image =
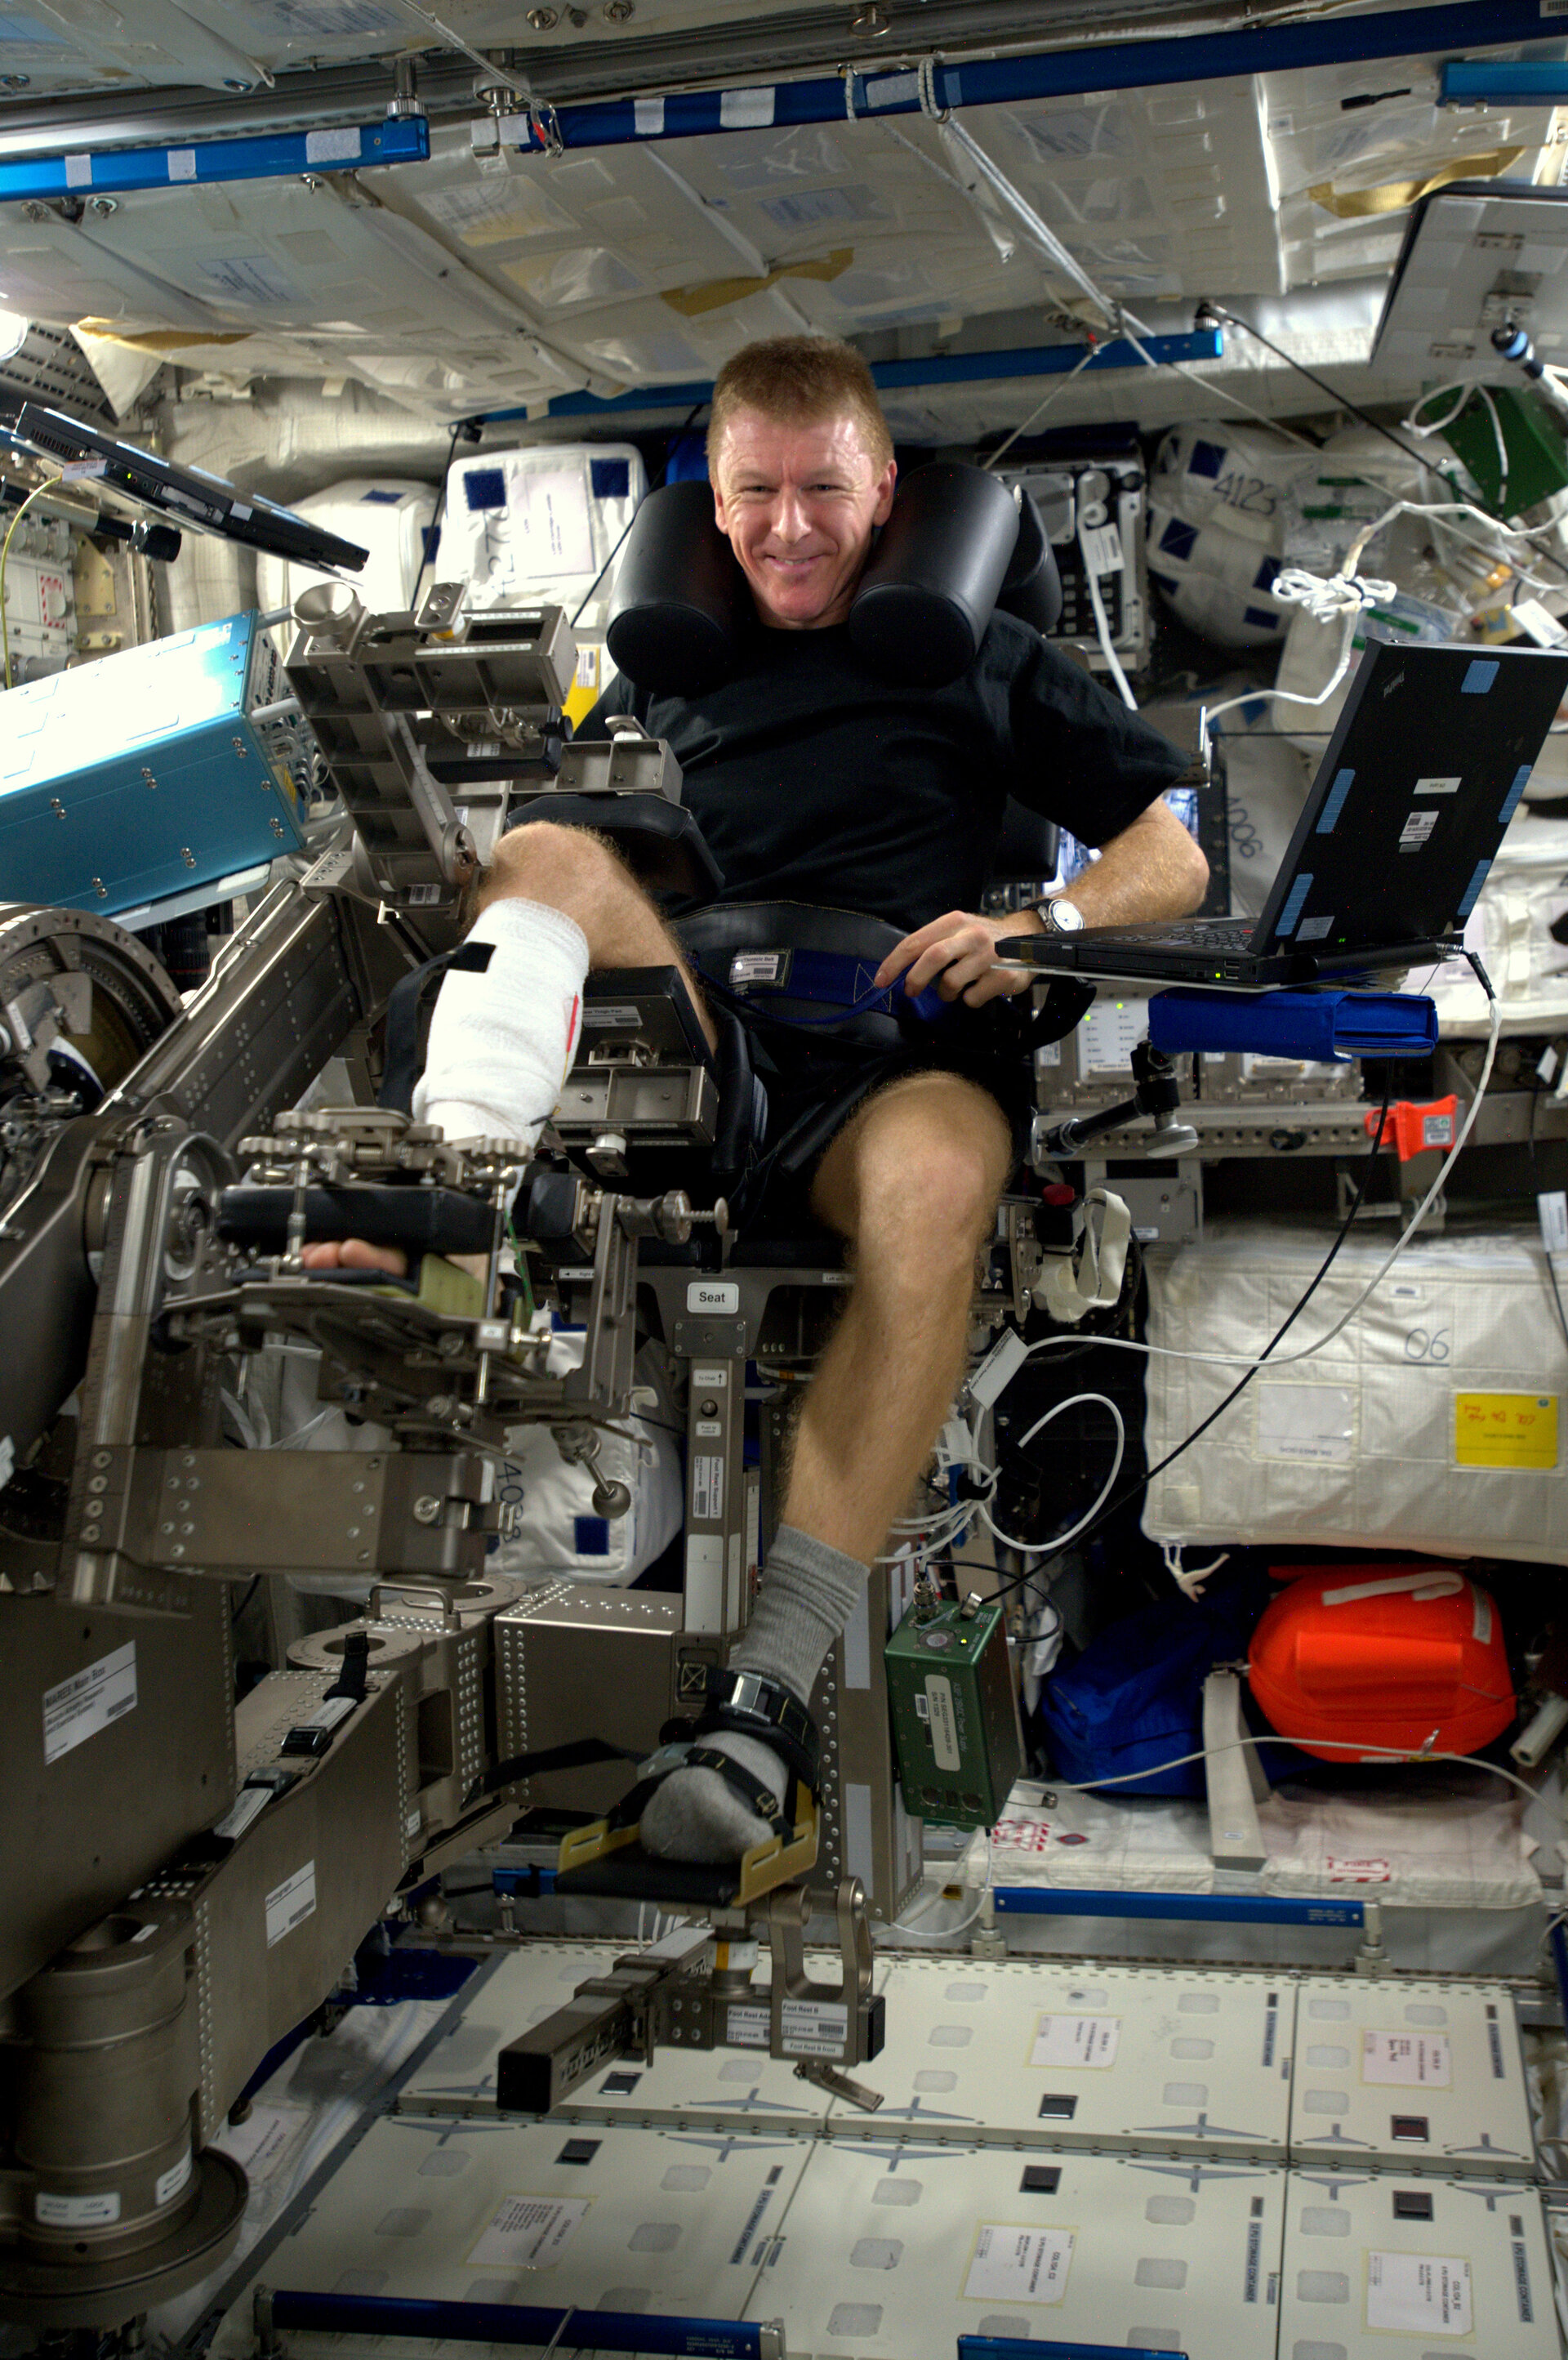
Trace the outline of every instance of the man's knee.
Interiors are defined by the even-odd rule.
[[[892,1236],[906,1249],[911,1262],[967,1262],[989,1230],[1013,1155],[1006,1118],[987,1092],[955,1076],[932,1077],[934,1087],[889,1095],[871,1109],[858,1146],[854,1229],[859,1241]]]
[[[542,820],[525,822],[501,836],[478,890],[477,908],[506,896],[535,899],[567,907],[585,893],[599,894],[623,886],[631,893],[637,890],[629,873],[612,847],[591,830]]]

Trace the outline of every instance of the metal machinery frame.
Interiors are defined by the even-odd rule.
[[[436,1130],[361,1105],[289,1113],[334,1056],[368,1102],[392,987],[458,940],[462,894],[519,802],[565,792],[679,803],[680,775],[667,750],[642,738],[561,751],[560,720],[575,652],[560,610],[463,617],[459,588],[438,585],[418,614],[374,616],[332,584],[301,598],[288,672],[340,792],[349,824],[305,873],[271,890],[184,1006],[134,936],[74,911],[0,910],[0,1054],[13,1084],[0,1128],[0,1656],[13,1820],[0,1880],[0,2317],[45,2329],[115,2328],[204,2276],[234,2244],[245,2201],[243,2175],[208,2144],[266,2049],[321,2002],[386,1907],[561,1787],[562,1773],[494,1779],[495,1765],[583,1736],[613,1693],[622,1746],[651,1749],[666,1719],[699,1710],[706,1671],[746,1620],[759,1504],[742,1461],[744,1377],[780,1271],[723,1274],[722,1214],[615,1185],[628,1142],[712,1144],[717,1092],[684,1045],[586,1044],[556,1133],[596,1178],[556,1174],[545,1290],[590,1339],[579,1370],[547,1372],[548,1324],[501,1272],[507,1208],[524,1156],[514,1142],[449,1147]],[[600,1433],[630,1408],[640,1240],[681,1243],[706,1219],[707,1266],[649,1271],[670,1348],[689,1362],[708,1477],[690,1508],[682,1597],[488,1578],[495,1467],[509,1426],[540,1421],[593,1474]],[[897,1803],[873,1644],[824,1708],[827,1772],[820,1895],[794,1883],[717,1911],[713,1923],[769,1946],[768,2047],[832,2087],[881,2046],[857,1852],[888,1915],[920,1875],[920,1832]],[[746,1990],[703,1937],[673,1960],[633,1964],[518,2044],[533,2062],[517,2103],[547,2103],[615,2045],[722,2044]],[[395,1448],[299,1457],[289,1485],[271,1455],[223,1446],[220,1394],[245,1355],[282,1343],[320,1351],[321,1392],[392,1428]],[[477,1282],[430,1255],[420,1290],[306,1275],[298,1251],[314,1191],[412,1189],[484,1262]],[[299,1569],[376,1582],[365,1615],[307,1644],[234,1709],[228,1581]],[[280,1252],[225,1236],[221,1201],[241,1176],[288,1205]],[[813,1906],[835,1921],[839,1981],[811,1983],[800,1946]],[[107,1086],[89,1113],[71,1085],[70,1043]],[[621,1782],[574,1772],[571,1799],[600,1808]]]

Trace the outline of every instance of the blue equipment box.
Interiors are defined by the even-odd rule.
[[[1418,1059],[1432,1055],[1439,1042],[1439,1020],[1434,1003],[1425,996],[1344,990],[1276,990],[1235,993],[1176,989],[1158,992],[1149,1002],[1149,1035],[1152,1045],[1167,1054],[1236,1051],[1313,1062],[1347,1062],[1359,1057]]]
[[[136,922],[158,915],[156,905],[233,878],[303,845],[302,810],[286,759],[300,743],[298,716],[254,718],[289,694],[273,643],[251,611],[33,681],[0,695],[0,899],[90,910]]]

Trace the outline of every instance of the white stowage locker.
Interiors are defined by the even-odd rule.
[[[1558,2360],[1552,2269],[1540,2198],[1531,2188],[1497,2183],[1377,2178],[1354,2166],[1291,2172],[1288,2184],[1279,2348],[1285,2360]]]
[[[1416,1239],[1340,1335],[1308,1357],[1291,1359],[1340,1320],[1378,1270],[1394,1240],[1382,1224],[1377,1236],[1353,1235],[1281,1349],[1223,1418],[1150,1483],[1143,1525],[1151,1537],[1176,1542],[1307,1542],[1326,1547],[1409,1547],[1440,1556],[1486,1554],[1556,1563],[1568,1556],[1568,1501],[1560,1422],[1564,1347],[1539,1239],[1524,1227]],[[1152,1465],[1194,1431],[1287,1317],[1324,1258],[1331,1233],[1233,1220],[1211,1224],[1200,1243],[1149,1258],[1150,1305],[1146,1446]]]
[[[1306,1979],[1298,1993],[1290,2153],[1295,2163],[1375,2164],[1385,2169],[1484,2174],[1490,2178],[1526,2178],[1533,2170],[1533,2141],[1517,2019],[1511,1994],[1505,1985],[1327,1978]]]
[[[1172,1971],[1158,1981],[1135,1969],[1026,1961],[985,1964],[954,1957],[949,1972],[936,1973],[927,1961],[896,1961],[889,1970],[886,2005],[898,2038],[856,2076],[886,2097],[875,2114],[839,2106],[829,2120],[829,2136],[848,2140],[885,2138],[896,2121],[902,2136],[959,2138],[985,2146],[1124,2150],[1152,2145],[1178,2155],[1285,2159],[1294,1988],[1257,1974]]]
[[[541,444],[512,450],[487,450],[459,457],[449,469],[440,557],[441,577],[466,581],[468,605],[478,609],[555,603],[565,608],[569,621],[586,599],[582,628],[591,629],[602,620],[609,578],[595,580],[607,566],[648,488],[643,460],[634,444]]]
[[[351,478],[295,503],[296,512],[334,535],[368,551],[365,565],[352,580],[357,595],[370,612],[401,611],[409,606],[425,558],[426,540],[435,511],[436,491],[430,484],[408,479]],[[258,600],[263,612],[290,606],[302,590],[330,576],[298,563],[262,553],[256,559]],[[427,569],[426,584],[436,577]]]

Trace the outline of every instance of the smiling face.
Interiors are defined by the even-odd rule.
[[[725,426],[714,469],[715,520],[729,540],[753,593],[762,622],[772,628],[819,628],[844,621],[877,527],[887,520],[892,503],[897,467],[891,458],[879,471],[853,414],[840,413],[809,423],[782,422],[752,409],[740,409]]]

